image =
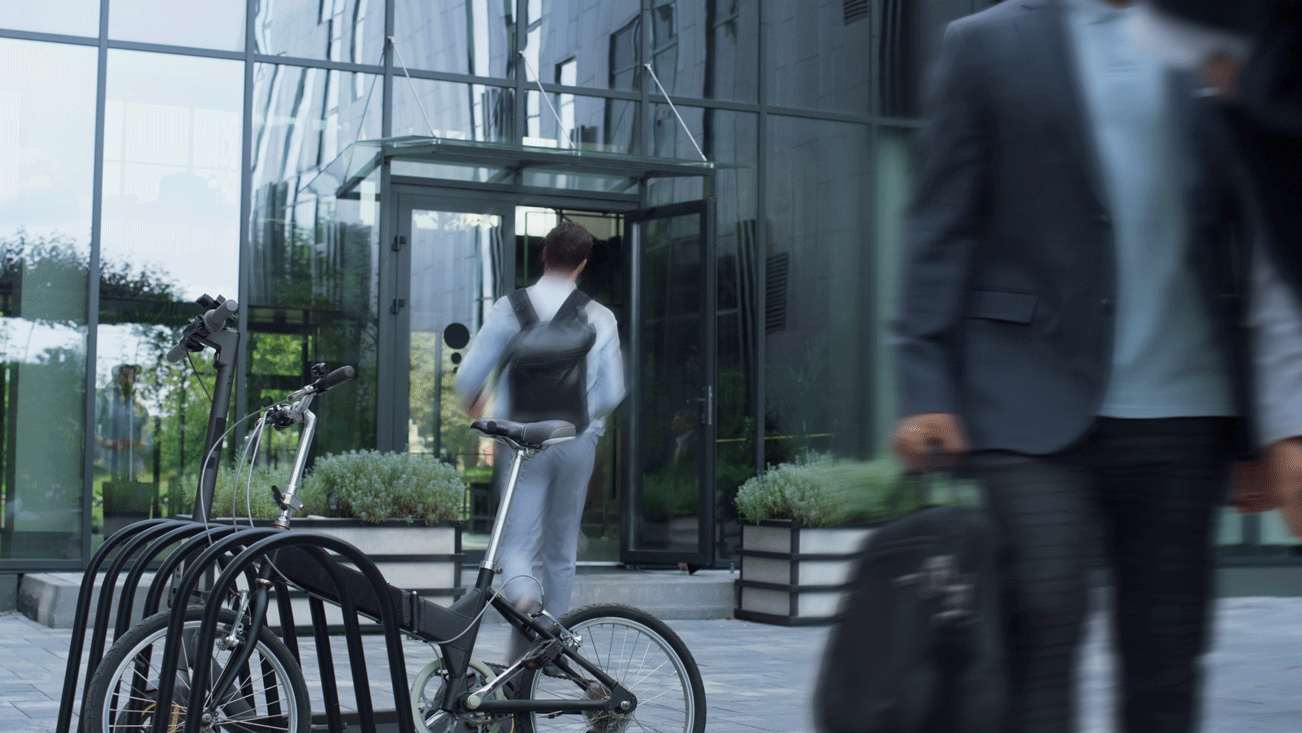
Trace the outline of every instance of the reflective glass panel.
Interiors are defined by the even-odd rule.
[[[86,325],[94,151],[94,114],[97,64],[96,49],[0,39],[0,399],[4,400],[0,426],[0,558],[77,559],[81,557],[84,484]]]
[[[510,77],[517,65],[512,38],[515,3],[498,0],[444,0],[435,4],[418,0],[395,0],[394,38],[397,50],[408,67],[500,78]]]
[[[322,426],[316,438],[316,455],[376,446],[379,175],[377,171],[353,185],[347,198],[334,198],[330,190],[320,197],[303,190],[320,168],[332,161],[355,140],[378,138],[381,128],[382,82],[380,76],[262,64],[255,69],[251,280],[248,285],[250,367],[247,409],[252,410],[266,398],[278,398],[304,384],[314,363],[325,363],[331,369],[348,364],[357,368],[357,378],[337,388],[315,408]],[[290,460],[287,436],[279,436],[263,446],[273,461]]]
[[[636,70],[642,59],[641,42],[640,3],[636,0],[605,0],[595,3],[584,0],[539,0],[539,18],[531,18],[525,51],[534,72],[546,83],[554,80],[553,68],[572,58],[576,66],[574,77],[579,86],[602,88],[633,89],[638,75]],[[529,82],[534,82],[534,74],[529,74]]]
[[[756,101],[758,94],[758,76],[759,0],[656,0],[653,11],[651,63],[661,84],[672,95],[740,101]]]
[[[79,36],[98,37],[100,20],[100,0],[48,0],[44,2],[21,2],[15,0],[8,2],[0,3],[0,28]]]
[[[841,0],[814,0],[798,3],[781,0],[764,0],[764,29],[766,46],[765,71],[768,81],[768,102],[773,105],[863,113],[869,113],[871,75],[875,67],[871,58],[870,22],[866,14],[847,17],[846,4]]]
[[[702,314],[707,277],[699,211],[642,221],[640,298],[642,315],[636,327],[641,331],[642,351],[635,366],[640,382],[640,402],[635,405],[641,424],[637,472],[640,478],[635,499],[633,549],[691,554],[700,551],[703,495],[701,489],[706,451],[712,450],[702,410],[707,360]]]
[[[109,6],[109,37],[113,39],[238,51],[244,50],[245,42],[246,0],[205,0],[201,2],[177,2],[173,0],[112,0]]]
[[[768,209],[765,218],[768,234],[765,268],[766,309],[763,318],[767,344],[766,463],[789,461],[807,451],[832,452],[849,457],[859,457],[876,447],[873,436],[871,343],[877,336],[873,313],[873,288],[863,286],[875,277],[872,253],[873,230],[868,187],[871,174],[870,135],[867,125],[770,116],[767,147]]]
[[[383,63],[385,18],[385,3],[381,0],[286,0],[264,1],[250,0],[256,3],[254,38],[257,53],[378,65]]]
[[[393,107],[393,132],[394,136],[411,135],[431,135],[442,138],[494,142],[512,142],[514,89],[418,79],[396,78],[394,82]]]
[[[98,343],[95,494],[105,536],[138,519],[187,511],[195,484],[209,408],[205,390],[212,390],[211,351],[195,357],[198,373],[188,365],[174,366],[164,358],[187,319],[201,311],[192,301],[201,294],[238,296],[240,168],[244,65],[235,61],[112,50],[108,56],[103,186],[103,209]]]
[[[352,141],[379,138],[382,124],[382,76],[376,75],[259,63],[254,70],[254,134],[253,167],[255,191],[283,183],[292,201],[300,184],[306,184],[318,168],[330,164]],[[305,176],[302,181],[292,181],[299,176]]]
[[[542,147],[574,148],[622,153],[636,153],[639,147],[638,103],[630,100],[601,98],[566,94],[550,94],[551,109],[543,99],[537,90],[528,92],[529,103],[537,106],[540,111],[538,115],[529,119],[529,126],[523,144]],[[557,118],[563,123],[570,119],[570,127],[562,129]]]
[[[655,155],[688,160],[701,157],[687,134],[688,129],[711,161],[740,165],[719,169],[713,177],[662,178],[649,181],[649,203],[655,206],[713,197],[716,202],[716,252],[718,289],[716,339],[717,346],[716,421],[717,558],[734,557],[740,541],[734,497],[740,485],[754,474],[756,458],[755,386],[757,377],[756,346],[758,342],[756,289],[753,282],[757,272],[756,215],[758,116],[754,114],[683,106],[677,107],[687,125],[685,130],[668,105],[653,105]]]

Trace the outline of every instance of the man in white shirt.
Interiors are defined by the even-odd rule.
[[[512,508],[507,516],[500,553],[506,597],[522,610],[539,606],[557,618],[569,611],[574,577],[581,515],[604,421],[625,396],[624,375],[616,319],[609,309],[589,299],[582,313],[595,331],[595,341],[586,356],[586,404],[589,424],[574,440],[549,447],[523,464]],[[546,236],[542,256],[544,275],[525,291],[540,323],[549,323],[576,289],[576,280],[585,267],[593,245],[592,236],[580,225],[564,221]],[[481,392],[492,371],[497,368],[521,327],[508,296],[497,300],[457,372],[456,390],[463,401],[476,416],[484,403]],[[512,396],[506,375],[499,375],[493,413],[510,416]],[[540,554],[542,566],[538,584],[519,576],[532,576],[534,561]]]
[[[1261,484],[1241,481],[1234,502],[1243,512],[1281,508],[1292,532],[1302,537],[1302,313],[1298,295],[1302,289],[1296,251],[1298,172],[1287,156],[1296,153],[1300,141],[1258,125],[1265,121],[1280,129],[1291,108],[1297,125],[1296,108],[1288,105],[1289,94],[1296,98],[1296,89],[1262,81],[1280,77],[1271,67],[1289,63],[1289,44],[1297,44],[1298,4],[1274,0],[1237,5],[1197,0],[1148,0],[1140,4],[1129,29],[1133,38],[1177,67],[1201,70],[1209,91],[1227,103],[1228,114],[1236,115],[1223,130],[1219,144],[1228,152],[1226,168],[1237,174],[1241,204],[1256,222],[1258,231],[1253,260],[1249,317],[1254,360],[1256,436],[1265,456],[1261,474],[1247,474]],[[1245,143],[1245,135],[1259,144],[1278,146],[1260,151]],[[1241,90],[1245,66],[1251,76],[1245,97]]]

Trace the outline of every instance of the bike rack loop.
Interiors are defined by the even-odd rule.
[[[379,604],[389,660],[396,710],[410,710],[410,700],[396,606],[388,591],[390,587],[377,567],[362,552],[346,542],[330,536],[309,532],[286,533],[271,529],[243,532],[220,541],[204,552],[186,574],[178,588],[178,596],[188,596],[203,569],[228,548],[256,534],[264,535],[234,559],[214,584],[213,593],[218,596],[232,588],[236,576],[259,559],[282,547],[304,546],[309,552],[337,582],[332,560],[324,554],[324,550],[335,552],[355,565],[370,583]],[[345,596],[339,599],[344,608],[359,713],[365,730],[374,731],[365,667],[355,609],[349,597]],[[172,617],[160,665],[162,670],[175,670],[179,660],[181,635],[184,622],[185,608],[178,604],[172,608]],[[190,710],[198,710],[204,702],[200,696],[207,687],[209,671],[205,664],[192,671]],[[210,604],[206,609],[197,644],[199,649],[212,649],[218,608]],[[166,672],[159,677],[158,699],[170,699],[174,693],[175,675]],[[399,731],[415,733],[413,720],[400,715],[398,719]],[[187,716],[186,733],[197,733],[199,724],[198,716]],[[165,733],[166,720],[160,717],[156,722],[155,733]],[[334,672],[322,669],[323,677]]]
[[[197,533],[202,533],[205,528],[186,521],[180,526],[172,529],[154,541],[138,557],[122,583],[114,633],[115,640],[129,630],[131,613],[134,609],[135,594],[141,579],[148,567],[166,548],[179,543]],[[142,617],[150,614],[142,612]]]
[[[139,577],[158,553],[186,534],[194,535],[166,559],[155,577],[142,610],[144,616],[155,614],[168,578],[176,569],[199,549],[207,545],[210,537],[222,537],[236,530],[228,526],[214,528],[187,520],[171,520],[162,519],[144,521],[131,525],[115,535],[131,542],[117,557],[132,555],[139,538],[145,534],[156,535],[158,530],[171,530],[154,542],[136,562],[122,589],[119,614],[129,613]],[[69,730],[75,698],[86,629],[83,623],[75,626],[71,644],[57,730]],[[91,677],[101,661],[107,633],[107,609],[102,605],[95,622],[91,653],[88,657],[86,680],[82,692],[82,708]],[[88,611],[89,595],[79,598],[79,621],[82,617],[83,606]],[[83,578],[83,588],[86,579],[93,578],[97,560]],[[101,598],[112,595],[112,591],[102,592]],[[101,588],[110,589],[114,587],[107,582]],[[122,632],[120,628],[115,631],[115,640]]]
[[[72,707],[75,699],[91,603],[99,568],[110,555],[136,535],[162,524],[170,524],[178,520],[160,519],[141,521],[128,526],[108,538],[92,557],[83,576],[78,595],[77,607],[75,611],[63,692],[56,730],[67,731],[71,724]],[[95,628],[108,625],[106,618],[97,618]],[[88,679],[95,671],[88,666]]]

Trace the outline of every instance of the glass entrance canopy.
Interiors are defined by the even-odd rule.
[[[392,162],[391,173],[398,176],[520,185],[622,194],[635,188],[642,181],[654,178],[712,176],[719,169],[737,166],[712,162],[640,156],[599,151],[483,142],[423,136],[405,136],[353,142],[305,187],[305,192],[322,197],[346,198],[356,195],[355,189],[387,159]]]

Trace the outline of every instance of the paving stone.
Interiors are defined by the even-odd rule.
[[[809,702],[827,629],[778,627],[730,620],[674,620],[668,622],[695,654],[707,689],[709,733],[808,733],[813,730]],[[1207,694],[1204,733],[1238,733],[1242,731],[1296,731],[1302,715],[1302,699],[1295,694],[1302,688],[1302,599],[1232,599],[1220,601],[1215,615],[1217,635],[1207,662]],[[14,614],[0,614],[0,731],[7,733],[47,733],[54,728],[67,658],[68,630],[53,630]],[[1111,717],[1115,696],[1110,677],[1112,664],[1103,616],[1092,617],[1082,656],[1080,733],[1114,733]],[[392,707],[383,639],[374,636],[365,640],[370,686],[377,707]],[[508,628],[498,625],[482,628],[475,655],[499,660],[506,645]],[[340,638],[331,644],[345,709],[354,709],[346,646]],[[404,642],[405,665],[410,679],[434,654],[424,643]],[[308,640],[301,640],[310,690],[319,690],[320,673],[315,668],[315,650]],[[317,691],[314,708],[321,706]]]

